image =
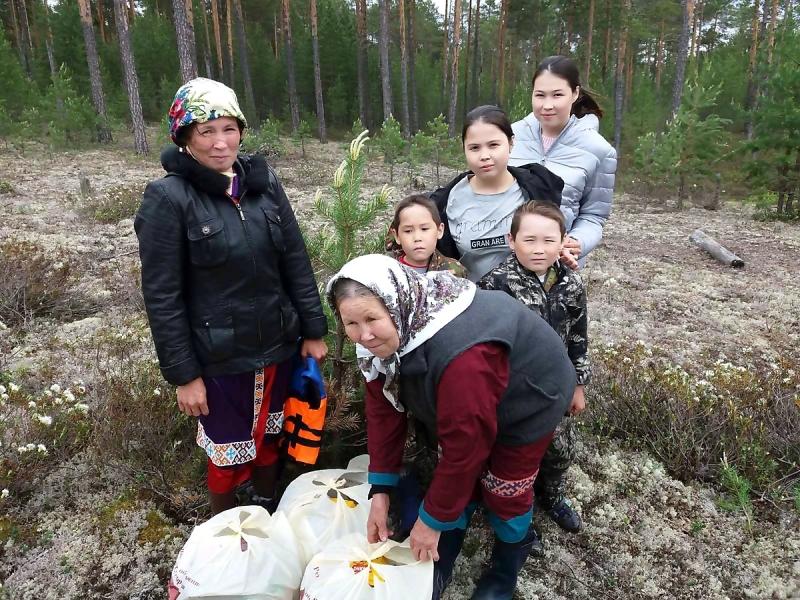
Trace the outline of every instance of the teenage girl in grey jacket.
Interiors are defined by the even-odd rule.
[[[564,180],[561,208],[566,218],[568,237],[564,248],[576,258],[582,259],[598,245],[602,237],[602,227],[610,214],[617,161],[615,149],[599,134],[599,119],[604,114],[594,99],[581,88],[578,68],[574,61],[564,56],[551,56],[540,62],[533,76],[532,114],[513,124],[514,138],[509,164],[516,166],[534,162],[541,164]]]

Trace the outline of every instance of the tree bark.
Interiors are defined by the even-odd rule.
[[[278,60],[280,56],[280,27],[277,12],[273,13],[273,47],[275,60]]]
[[[582,77],[584,84],[588,84],[590,76],[590,72],[592,59],[592,48],[594,24],[595,4],[595,0],[590,0],[587,31],[586,48],[585,50],[586,54],[583,77]]]
[[[682,21],[681,30],[679,34],[676,61],[676,72],[673,88],[672,109],[671,118],[674,119],[680,108],[684,84],[686,67],[688,58],[689,34],[689,29],[693,16],[694,0],[681,0],[682,14]]]
[[[416,81],[416,56],[417,48],[416,25],[416,0],[406,0],[408,9],[409,21],[408,35],[409,75],[410,115],[411,129],[415,134],[419,129],[418,93]]]
[[[611,14],[610,10],[611,6],[611,0],[606,0],[606,27],[603,60],[601,72],[602,80],[606,81],[608,69],[608,65],[610,61],[611,39],[611,33],[612,29],[611,22]]]
[[[226,80],[226,78],[223,66],[223,55],[221,35],[221,28],[220,13],[218,3],[219,0],[211,0],[212,22],[212,27],[214,35],[216,60],[218,73],[220,80]]]
[[[116,26],[125,83],[133,129],[135,150],[139,154],[147,154],[149,150],[145,132],[145,128],[139,92],[139,86],[134,57],[130,39],[127,10],[123,0],[113,0]]]
[[[497,94],[497,103],[502,106],[504,101],[505,71],[505,38],[508,18],[509,0],[501,0],[500,19],[498,35],[498,64],[497,83],[498,87]]]
[[[469,101],[467,104],[470,108],[478,103],[478,87],[479,65],[478,56],[479,48],[480,4],[480,0],[476,0],[474,20],[474,31],[472,39],[473,47],[472,55],[473,57],[473,64],[471,74]]]
[[[100,38],[104,43],[108,42],[105,30],[105,12],[103,0],[96,0],[96,9]]]
[[[391,85],[391,75],[389,57],[389,0],[379,0],[380,18],[379,45],[381,82],[382,86],[383,117],[384,121],[393,115],[393,105]]]
[[[771,67],[773,60],[773,56],[775,40],[775,34],[777,22],[779,0],[772,0],[771,5],[769,29],[768,30],[767,53],[767,65]]]
[[[471,65],[470,61],[471,55],[471,42],[473,31],[473,13],[472,0],[469,0],[467,8],[467,33],[465,43],[464,83],[463,88],[463,97],[462,106],[465,107],[470,106],[468,94],[469,94],[470,72]]]
[[[33,74],[33,49],[31,31],[26,3],[26,0],[17,0],[17,4],[19,16],[20,40],[22,51],[24,58],[23,67],[30,78]]]
[[[615,115],[614,138],[614,145],[618,155],[620,154],[622,125],[623,125],[623,111],[625,83],[624,76],[625,59],[627,50],[627,43],[629,27],[629,18],[631,7],[631,0],[623,0],[621,7],[620,21],[621,23],[616,61],[615,78]]]
[[[444,105],[447,96],[448,84],[448,69],[450,57],[449,52],[450,50],[448,24],[449,18],[449,4],[448,0],[445,0],[443,28],[442,62],[442,76],[441,99],[441,104]]]
[[[369,127],[369,119],[368,108],[369,104],[368,93],[368,46],[367,39],[366,0],[356,0],[355,4],[356,14],[357,54],[357,71],[359,106],[359,115],[362,123],[365,127]]]
[[[53,40],[52,29],[50,23],[50,9],[47,0],[43,0],[44,7],[46,33],[45,38],[46,50],[48,59],[48,63],[51,76],[51,80],[55,86],[59,76],[59,69],[55,61]],[[63,113],[64,107],[64,101],[62,96],[57,93],[56,98],[56,108],[59,114]]]
[[[755,105],[757,92],[756,75],[756,62],[758,49],[759,35],[759,14],[760,0],[754,0],[753,5],[753,14],[751,36],[751,42],[749,52],[749,58],[747,74],[747,91],[745,101],[745,109],[747,113],[745,125],[747,139],[751,140],[753,136],[753,123],[752,112]]]
[[[172,0],[174,21],[180,66],[180,71],[182,82],[184,83],[197,77],[197,71],[195,55],[195,40],[194,31],[190,21],[189,12],[190,8],[184,0]]]
[[[319,48],[318,29],[317,6],[316,0],[310,0],[310,13],[314,75],[316,106],[317,114],[319,139],[322,144],[327,143],[327,138],[325,117],[323,95],[321,77]]]
[[[214,73],[212,69],[210,52],[211,54],[211,41],[208,23],[206,0],[200,0],[202,18],[205,38],[204,40],[203,53],[206,72],[206,76],[211,79],[214,79]]]
[[[404,0],[398,0],[398,6],[401,64],[401,113],[403,133],[406,138],[410,138],[411,130],[408,85],[408,59],[407,36],[406,13]]]
[[[129,23],[130,23],[134,21],[136,12],[135,11],[135,0],[128,0],[128,5],[127,7],[129,19]]]
[[[93,105],[98,116],[97,139],[99,143],[108,143],[112,141],[112,137],[108,122],[98,55],[89,2],[91,0],[78,0],[78,4],[89,72]]]
[[[660,23],[659,36],[657,44],[656,54],[655,77],[655,87],[657,92],[660,91],[664,64],[664,57],[665,23],[663,17]]]
[[[235,88],[235,72],[233,46],[233,28],[232,24],[233,14],[233,7],[232,0],[226,0],[226,30],[227,34],[225,44],[225,59],[227,63],[228,84],[231,88]]]
[[[625,80],[626,84],[625,88],[624,105],[624,111],[627,112],[629,110],[632,93],[634,74],[635,61],[634,60],[634,48],[635,44],[632,39],[627,45],[626,70]]]
[[[299,104],[296,87],[294,58],[293,51],[290,5],[289,0],[282,0],[283,27],[285,38],[285,49],[287,76],[288,91],[292,126],[292,131],[297,132],[300,120],[299,113]]]
[[[450,89],[450,98],[448,114],[448,132],[450,137],[454,137],[456,132],[456,117],[459,73],[458,69],[460,49],[462,22],[462,0],[454,0],[453,33],[453,56],[451,66]]]
[[[255,122],[259,122],[259,116],[255,101],[251,73],[249,65],[247,42],[244,17],[241,2],[241,0],[233,0],[236,23],[239,58],[239,62],[242,74],[245,91],[245,99],[247,106],[248,113]]]
[[[19,56],[20,63],[27,74],[27,64],[26,55],[19,28],[16,12],[16,0],[9,0],[9,10],[15,42]]]

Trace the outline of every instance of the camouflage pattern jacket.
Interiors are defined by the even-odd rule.
[[[587,324],[588,326],[586,293],[580,275],[567,267],[557,262],[549,268],[543,284],[536,274],[522,267],[512,252],[507,259],[477,282],[478,287],[488,290],[496,290],[503,291],[539,313],[561,337],[565,344],[577,375],[577,384],[582,385],[588,383],[591,373],[588,349]]]

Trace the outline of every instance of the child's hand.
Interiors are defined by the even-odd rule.
[[[580,414],[584,410],[586,405],[585,401],[584,386],[579,384],[575,389],[572,400],[568,410],[569,414],[573,416]]]

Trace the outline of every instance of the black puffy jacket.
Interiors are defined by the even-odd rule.
[[[142,268],[142,287],[149,321],[163,375],[171,384],[182,385],[201,375],[211,376],[244,372],[284,360],[296,350],[299,338],[320,339],[328,329],[307,251],[288,199],[273,171],[261,157],[240,155],[234,167],[240,176],[240,209],[225,195],[229,180],[173,147],[163,151],[161,161],[168,175],[147,185],[134,225],[138,239]]]
[[[561,202],[561,195],[565,182],[558,176],[539,164],[533,163],[517,167],[507,167],[518,183],[526,201],[537,200],[544,200],[551,201],[560,206]],[[447,205],[450,193],[454,186],[465,177],[473,174],[470,170],[461,173],[443,187],[439,188],[430,194],[430,199],[434,201],[439,211],[440,217],[444,225],[444,235],[437,243],[437,249],[447,257],[459,259],[461,255],[452,236],[446,212]]]

